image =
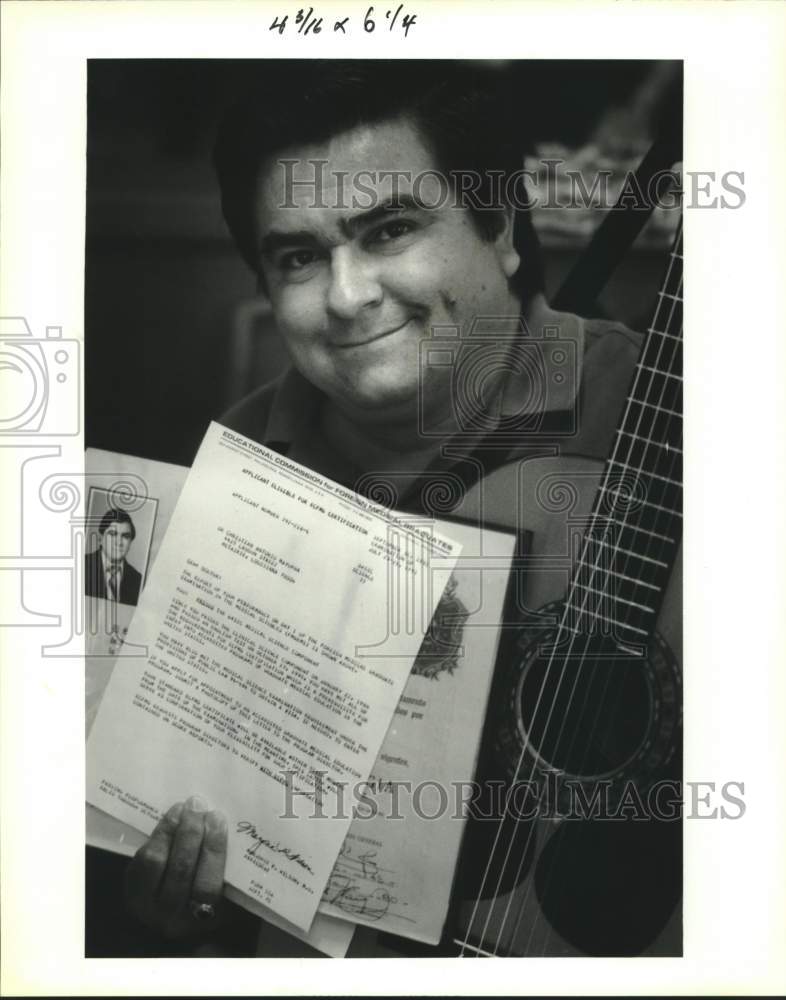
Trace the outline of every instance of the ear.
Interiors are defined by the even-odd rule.
[[[515,248],[513,239],[515,216],[515,209],[511,206],[506,206],[502,211],[503,224],[501,230],[494,239],[495,250],[503,270],[509,280],[518,271],[521,261],[520,255]]]

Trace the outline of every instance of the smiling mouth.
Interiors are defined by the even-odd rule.
[[[362,340],[349,342],[342,342],[334,344],[335,347],[342,350],[347,350],[369,345],[378,341],[386,338],[400,331],[410,323],[409,319],[395,328],[371,335]]]

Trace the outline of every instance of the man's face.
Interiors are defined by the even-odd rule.
[[[510,226],[493,242],[482,239],[468,210],[456,205],[433,175],[417,185],[416,176],[437,169],[432,155],[412,124],[398,120],[350,130],[322,144],[283,151],[260,175],[255,210],[260,268],[279,328],[297,369],[347,414],[371,420],[410,411],[418,396],[419,346],[433,326],[456,326],[465,334],[477,315],[518,315],[518,304],[508,285],[520,262],[511,244]],[[435,409],[450,404],[450,369],[429,370],[423,398]],[[313,183],[316,171],[310,160],[326,160],[320,206]],[[390,171],[406,171],[410,176],[398,178],[396,191]],[[298,160],[287,174],[280,160]],[[390,207],[394,190],[403,209]]]
[[[130,524],[123,522],[111,522],[106,529],[101,539],[101,547],[107,559],[112,563],[116,563],[125,559],[133,539],[133,534]]]

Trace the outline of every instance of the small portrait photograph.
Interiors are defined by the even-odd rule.
[[[147,497],[132,497],[130,504],[126,495],[121,502],[106,490],[94,487],[88,493],[86,524],[86,547],[84,577],[84,593],[86,597],[98,598],[119,604],[136,606],[144,584],[149,558],[158,500]]]

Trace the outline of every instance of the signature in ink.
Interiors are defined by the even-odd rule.
[[[396,897],[391,895],[386,889],[378,887],[369,892],[364,891],[360,888],[359,883],[348,875],[334,872],[331,875],[322,899],[336,906],[345,912],[364,917],[370,920],[378,920],[386,915],[391,904],[397,902]]]
[[[258,833],[254,825],[248,821],[238,821],[235,832],[246,834],[254,842],[253,847],[247,848],[247,854],[255,857],[260,847],[265,847],[275,853],[281,854],[289,860],[298,865],[313,875],[313,870],[306,860],[299,853],[284,845],[271,841]]]
[[[322,898],[345,912],[374,921],[387,915],[392,904],[398,903],[398,898],[389,891],[397,884],[389,877],[396,874],[391,870],[381,867],[377,860],[378,850],[367,850],[354,854],[351,846],[344,842]]]

